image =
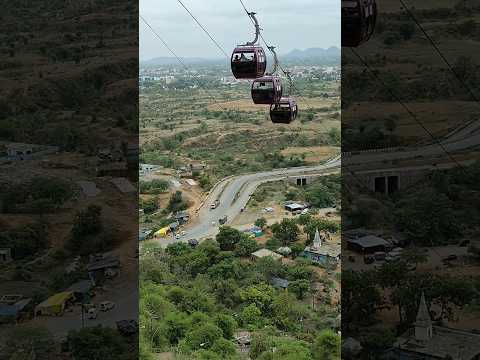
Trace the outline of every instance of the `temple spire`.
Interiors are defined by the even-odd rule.
[[[433,330],[432,323],[428,309],[426,303],[424,293],[422,292],[418,310],[416,319],[415,324],[415,336],[417,340],[426,341],[432,338]]]
[[[317,227],[315,234],[313,243],[313,247],[317,249],[319,249],[322,245],[322,241]]]

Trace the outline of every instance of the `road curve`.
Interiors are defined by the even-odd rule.
[[[210,193],[206,200],[198,211],[198,218],[193,220],[191,225],[186,227],[187,234],[178,240],[172,238],[162,239],[161,243],[167,245],[171,243],[180,241],[184,242],[190,239],[201,239],[215,236],[219,230],[218,220],[226,215],[228,219],[227,225],[239,214],[241,210],[247,203],[251,195],[260,184],[284,179],[290,176],[295,176],[321,174],[326,175],[339,172],[340,168],[340,157],[336,157],[321,165],[280,169],[249,174],[245,174],[227,178],[218,183]],[[210,209],[210,204],[217,199],[221,202],[216,209]]]

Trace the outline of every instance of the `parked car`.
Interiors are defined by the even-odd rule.
[[[367,264],[371,264],[375,262],[375,258],[373,256],[369,255],[368,255],[364,257],[364,263]]]
[[[87,318],[90,319],[96,319],[98,315],[98,313],[95,307],[92,307],[88,309],[86,313],[87,313]]]
[[[192,246],[190,247],[194,247],[198,246],[199,243],[197,239],[189,239],[188,241],[188,245]]]
[[[451,254],[452,255],[448,255],[448,256],[443,258],[442,261],[445,262],[456,260],[457,260],[458,256],[457,258],[457,255]]]
[[[100,310],[104,312],[111,310],[115,307],[115,303],[110,301],[103,301],[105,302],[101,302],[99,305]]]
[[[212,209],[216,209],[219,205],[220,203],[218,199],[216,200],[211,204],[210,208]]]

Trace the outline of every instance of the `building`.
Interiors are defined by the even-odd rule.
[[[283,256],[270,250],[264,248],[259,250],[258,250],[251,254],[252,258],[252,260],[255,260],[260,259],[266,257],[271,257],[276,260],[280,260],[284,257]]]
[[[318,229],[316,229],[314,240],[312,245],[305,247],[304,251],[302,252],[301,256],[306,258],[319,265],[324,266],[332,266],[336,267],[340,260],[341,248],[340,244],[323,243],[319,233]]]
[[[188,222],[190,218],[189,214],[187,212],[183,211],[180,211],[175,214],[175,219],[179,224],[183,224]]]
[[[353,239],[347,239],[347,249],[364,254],[369,253],[379,252],[384,252],[391,248],[391,243],[380,237],[373,235],[367,235],[362,237]]]
[[[275,288],[284,290],[288,288],[289,282],[288,280],[281,278],[276,277],[272,277],[271,279],[270,277],[270,284]]]
[[[52,316],[58,316],[63,314],[68,305],[72,303],[74,299],[74,294],[70,291],[64,291],[66,292],[61,292],[54,295],[44,301],[35,307],[35,316],[43,315]]]
[[[10,158],[15,159],[19,159],[21,160],[29,158],[33,153],[34,151],[33,146],[29,144],[16,143],[12,143],[12,144],[7,145],[7,156]]]
[[[5,263],[12,261],[11,250],[10,248],[0,248],[0,264]]]
[[[392,348],[386,352],[386,358],[392,360],[415,359],[429,360],[440,359],[463,360],[480,360],[480,334],[476,334],[466,331],[433,325],[430,316],[423,292],[422,294],[414,327],[408,330],[397,339]]]
[[[289,203],[284,205],[284,209],[291,212],[295,212],[304,210],[306,207],[305,205],[296,203]]]
[[[83,280],[78,282],[71,285],[66,291],[71,292],[73,293],[75,300],[75,302],[88,302],[90,298],[90,293],[93,288],[93,284],[91,280]]]
[[[18,322],[23,315],[27,315],[29,307],[31,301],[30,297],[25,299],[21,299],[13,303],[14,304],[0,302],[0,324],[9,323],[14,323]]]

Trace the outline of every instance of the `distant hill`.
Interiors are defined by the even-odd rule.
[[[173,57],[159,57],[151,59],[139,61],[142,66],[148,66],[169,65],[178,65],[177,59]],[[218,63],[225,60],[221,59],[210,59],[191,57],[193,58],[182,58],[182,61],[186,64],[209,64]]]
[[[295,49],[285,55],[281,56],[282,58],[290,60],[298,59],[301,60],[317,58],[325,58],[340,57],[341,53],[340,49],[337,47],[329,47],[328,49],[318,48],[311,48],[303,50]]]
[[[289,63],[316,64],[333,64],[339,61],[341,53],[340,49],[336,47],[329,47],[328,49],[318,48],[310,48],[303,50],[295,49],[284,55],[279,56],[281,61],[285,61]],[[143,67],[169,65],[178,65],[177,59],[173,57],[159,57],[140,61],[140,65]],[[226,60],[222,58],[214,59],[209,59],[197,57],[189,57],[185,58],[182,58],[183,62],[188,65],[211,65],[224,64]],[[270,56],[268,56],[268,62],[272,62]]]

